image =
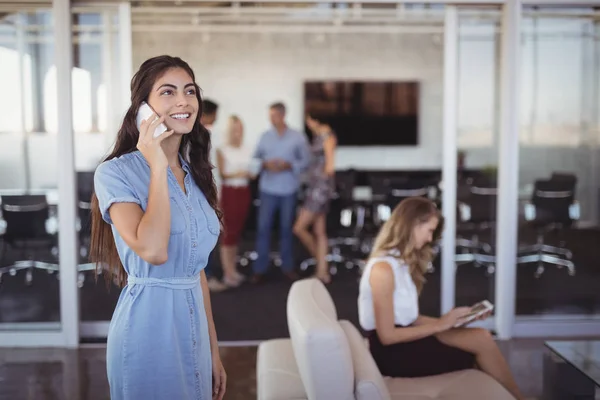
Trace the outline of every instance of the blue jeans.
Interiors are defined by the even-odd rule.
[[[258,257],[253,266],[253,270],[255,274],[263,274],[267,271],[269,264],[269,258],[271,239],[271,232],[274,214],[279,210],[280,224],[280,250],[282,261],[282,269],[285,273],[294,270],[293,245],[293,226],[296,208],[296,203],[297,197],[296,193],[284,196],[274,195],[260,192],[260,206],[258,214],[258,225],[256,241],[256,249]]]

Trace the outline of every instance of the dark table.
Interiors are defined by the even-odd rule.
[[[543,400],[549,400],[559,399],[564,400],[593,400],[597,398],[596,393],[600,393],[600,341],[548,341],[544,344],[549,350],[544,356],[544,387]]]

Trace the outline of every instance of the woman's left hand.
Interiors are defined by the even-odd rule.
[[[222,400],[224,396],[226,389],[226,384],[227,376],[219,355],[213,357],[212,363],[213,381],[213,400]]]

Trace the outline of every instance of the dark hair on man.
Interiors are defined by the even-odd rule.
[[[269,108],[272,109],[274,109],[278,111],[283,114],[287,113],[286,112],[286,108],[285,105],[281,102],[274,102],[276,103],[272,103]]]
[[[216,113],[218,109],[218,104],[213,101],[204,98],[203,103],[203,113],[207,115],[212,115]]]

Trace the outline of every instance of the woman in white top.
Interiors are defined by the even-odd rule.
[[[437,240],[442,230],[442,218],[435,204],[424,198],[407,198],[396,207],[377,235],[371,255],[361,278],[358,303],[360,324],[369,337],[370,350],[383,376],[402,377],[416,377],[433,375],[477,367],[493,377],[518,399],[523,398],[501,353],[490,333],[486,330],[478,328],[453,328],[469,311],[470,307],[457,307],[438,319],[419,314],[418,297],[425,282],[424,275],[433,256],[431,243]]]
[[[229,118],[225,145],[217,149],[217,166],[221,180],[220,207],[223,213],[224,230],[221,237],[220,254],[224,273],[223,282],[230,287],[238,287],[245,277],[236,270],[236,262],[239,240],[244,227],[251,201],[251,192],[249,186],[250,172],[251,150],[243,145],[243,125],[239,117],[234,115]]]

